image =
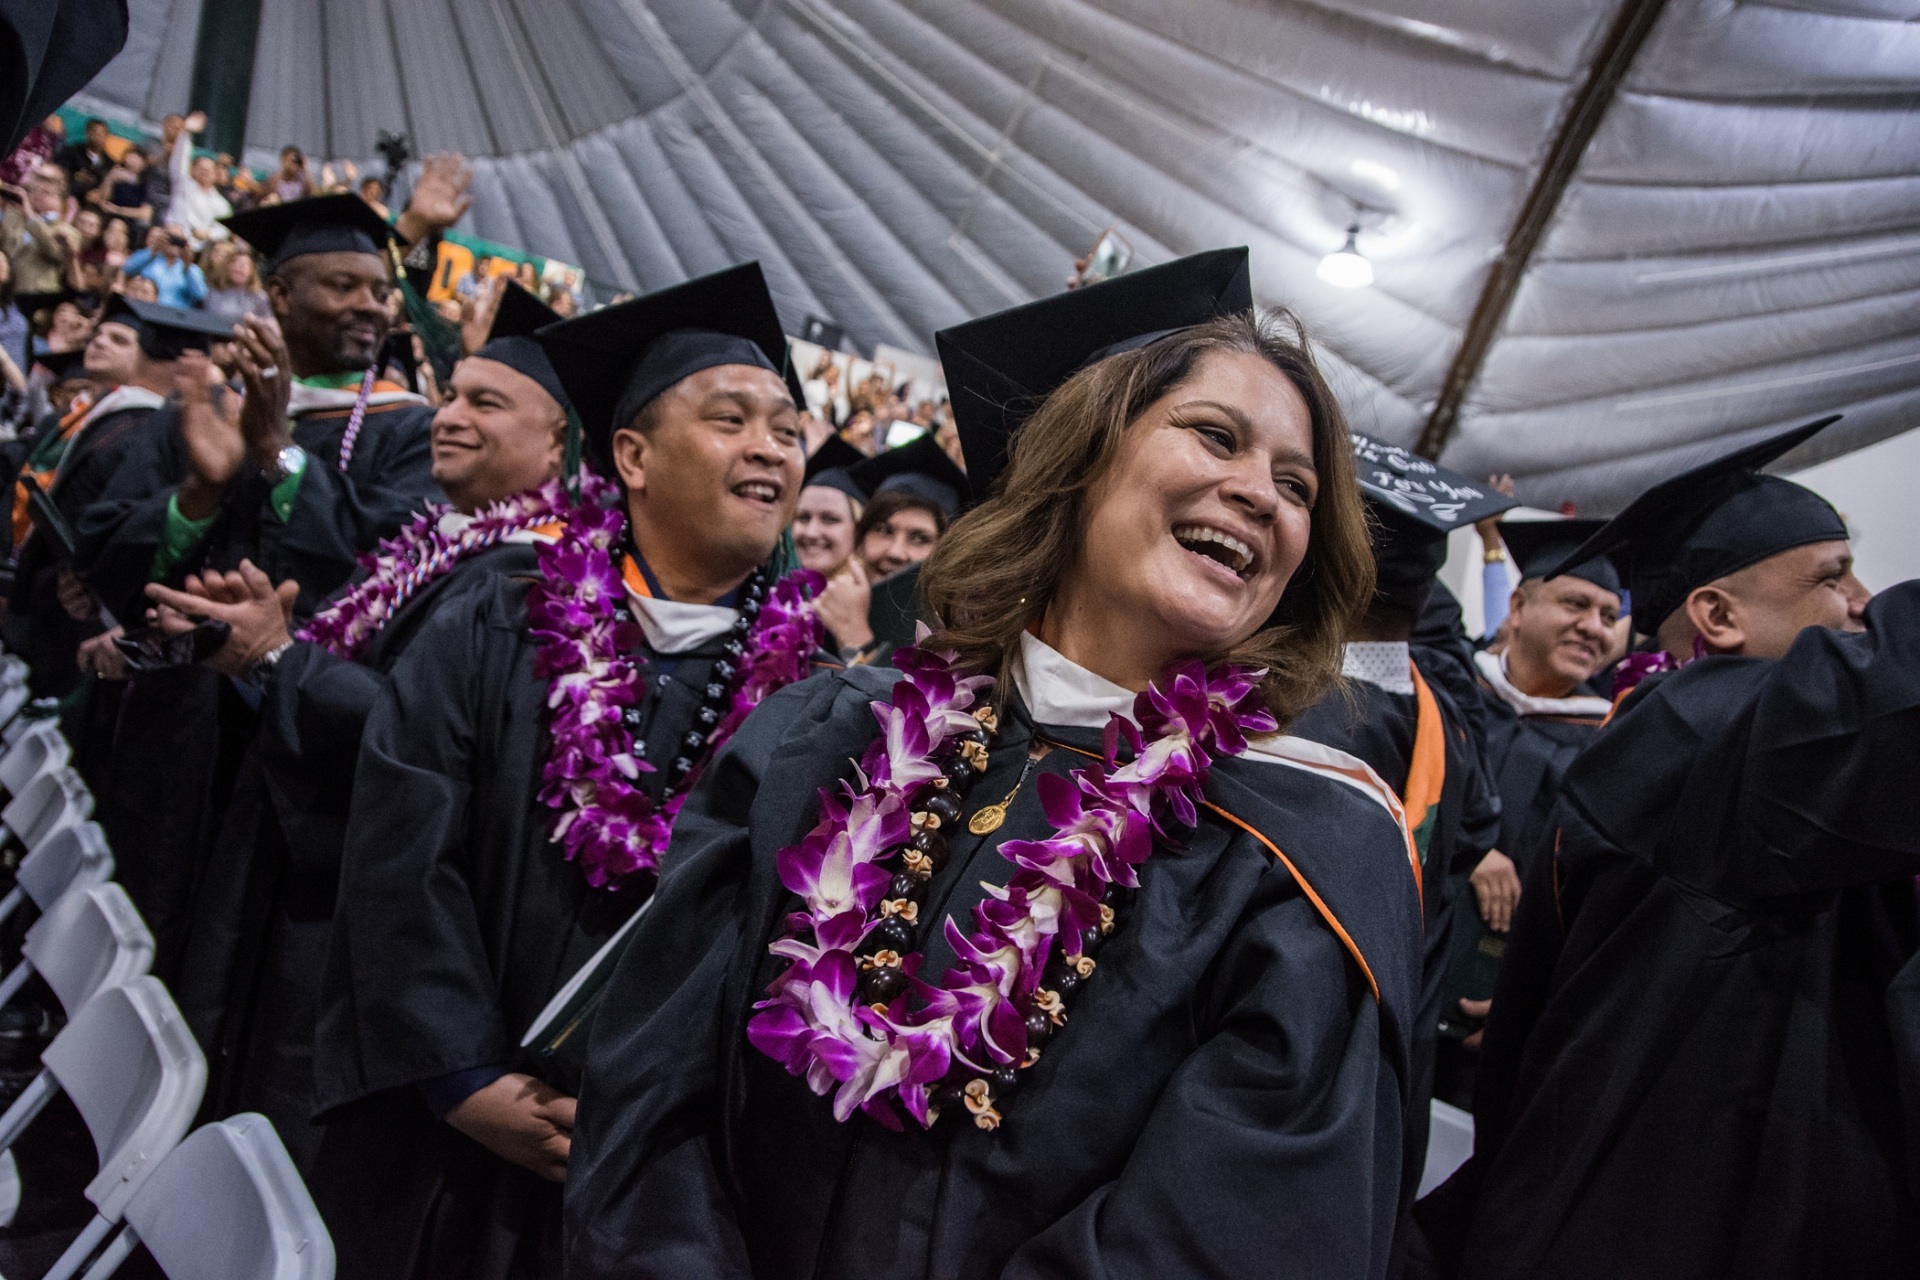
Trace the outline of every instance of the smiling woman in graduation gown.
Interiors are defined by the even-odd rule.
[[[925,1127],[909,1116],[897,1131],[859,1110],[838,1121],[833,1102],[750,1043],[746,1027],[781,966],[768,952],[795,906],[776,862],[819,818],[818,790],[846,779],[875,736],[875,701],[898,697],[887,672],[857,668],[794,687],[761,706],[683,811],[658,898],[623,958],[593,1030],[566,1204],[570,1276],[904,1277],[1250,1275],[1285,1268],[1319,1276],[1384,1276],[1399,1202],[1401,1127],[1420,942],[1417,872],[1397,803],[1366,767],[1344,754],[1274,734],[1213,765],[1195,828],[1174,830],[1148,861],[1062,1025],[1028,1066]],[[1291,671],[1261,691],[1289,715],[1333,677],[1340,636],[1372,585],[1343,426],[1303,344],[1251,320],[1243,251],[1225,251],[1133,275],[941,335],[973,478],[984,489],[1012,424],[995,407],[1052,396],[1015,442],[1011,474],[936,550],[924,582],[947,637],[1000,679],[1001,715],[947,842],[950,861],[925,881],[915,937],[930,982],[955,960],[937,921],[963,921],[1011,871],[1002,844],[1052,834],[1035,778],[1085,767],[1112,713],[1127,714],[1179,635],[1200,654],[1260,652]],[[1111,585],[1130,621],[1158,607],[1169,626],[1050,627],[1071,604]],[[1130,658],[1098,657],[1124,686],[1042,638],[1088,653],[1087,637],[1149,638]],[[1280,608],[1292,632],[1265,627],[1304,554],[1307,566]],[[1114,344],[1129,347],[1068,380],[1076,365]],[[1236,539],[1244,556],[1209,541],[1200,526]]]

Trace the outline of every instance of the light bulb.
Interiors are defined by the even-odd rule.
[[[1327,255],[1321,261],[1316,272],[1318,279],[1337,287],[1353,289],[1370,286],[1375,281],[1372,265],[1359,251],[1356,240],[1359,227],[1353,226],[1348,229],[1346,241],[1340,249]]]

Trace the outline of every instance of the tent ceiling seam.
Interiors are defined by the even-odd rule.
[[[1584,82],[1574,95],[1548,149],[1537,176],[1520,209],[1502,251],[1489,268],[1488,277],[1440,389],[1440,393],[1415,448],[1420,455],[1437,460],[1457,428],[1460,412],[1513,302],[1532,257],[1551,222],[1585,152],[1649,33],[1666,7],[1667,0],[1625,0],[1597,52]]]

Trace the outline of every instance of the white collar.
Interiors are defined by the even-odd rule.
[[[80,425],[82,429],[99,418],[111,413],[129,409],[158,409],[165,404],[164,398],[151,390],[131,384],[118,385],[89,408]]]
[[[1511,683],[1507,673],[1505,655],[1481,651],[1475,654],[1476,666],[1483,677],[1498,696],[1522,716],[1541,715],[1579,716],[1583,717],[1606,716],[1613,709],[1608,699],[1591,696],[1576,696],[1561,698],[1536,697],[1519,690]]]
[[[1104,728],[1115,711],[1131,721],[1135,693],[1071,661],[1029,632],[1023,632],[1013,672],[1016,687],[1036,723],[1072,728]]]
[[[670,655],[691,651],[731,631],[738,616],[737,610],[725,606],[684,603],[638,595],[629,590],[628,600],[651,648],[657,653]]]
[[[350,388],[326,388],[295,382],[290,389],[288,412],[290,417],[298,417],[309,413],[350,409],[357,403],[359,392],[358,386]],[[404,403],[426,404],[424,398],[412,392],[403,390],[382,391],[376,390],[370,394],[368,401],[369,409]]]
[[[1036,723],[1077,728],[1104,728],[1113,712],[1133,721],[1134,693],[1075,663],[1030,633],[1022,632],[1020,651],[1012,668],[1017,689]],[[1294,736],[1277,734],[1252,740],[1246,758],[1320,774],[1354,788],[1385,808],[1405,830],[1404,814],[1399,799],[1367,764],[1346,752]]]
[[[1388,692],[1408,696],[1414,695],[1415,689],[1412,678],[1410,648],[1407,642],[1370,642],[1356,641],[1345,644],[1343,655],[1343,676],[1372,684]]]

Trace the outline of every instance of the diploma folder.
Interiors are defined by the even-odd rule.
[[[531,1057],[535,1075],[565,1092],[577,1096],[584,1059],[587,1026],[600,1001],[637,923],[653,903],[650,896],[577,972],[557,992],[530,1025],[520,1043],[520,1049]]]

